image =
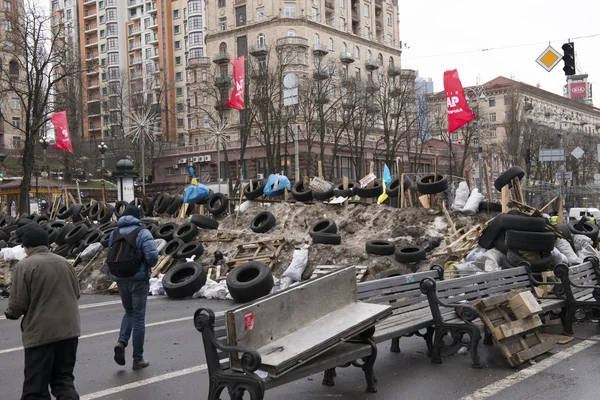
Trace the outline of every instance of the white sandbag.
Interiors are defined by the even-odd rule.
[[[450,210],[457,211],[461,211],[465,205],[469,197],[470,191],[467,183],[463,181],[464,182],[460,182],[455,194],[455,198],[453,203]]]
[[[468,215],[473,215],[478,212],[479,208],[479,204],[483,201],[484,197],[483,195],[479,193],[479,191],[476,187],[471,193],[462,211],[464,213]]]
[[[555,247],[552,251],[553,261],[552,267],[553,265],[553,267],[560,264],[569,265],[569,259],[565,255],[560,252],[560,250]]]
[[[586,244],[589,245],[593,242],[592,239],[585,235],[573,235],[573,241],[576,253],[580,251],[584,248]]]
[[[205,284],[198,292],[193,294],[192,298],[198,298],[202,297],[208,299],[220,299],[218,300],[233,299],[230,295],[226,284],[226,280],[223,280],[219,283],[208,278]]]
[[[237,214],[243,214],[252,206],[252,202],[248,200],[247,200],[240,205],[235,207],[234,212]]]
[[[7,261],[19,261],[25,258],[26,254],[22,246],[15,246],[17,247],[8,248],[4,248],[0,250],[0,258],[2,258]]]
[[[505,262],[506,256],[497,249],[493,248],[488,250],[473,263],[481,269],[486,272],[492,272],[501,270],[502,266]]]
[[[163,286],[162,281],[164,274],[159,274],[158,277],[152,278],[151,277],[149,281],[150,287],[150,293],[155,296],[160,295],[166,295],[166,291],[165,293]]]
[[[291,278],[292,282],[289,283],[297,282],[301,281],[301,278],[308,263],[308,249],[296,249],[293,253],[293,257],[291,262],[289,266],[283,274],[281,278]]]
[[[473,275],[481,273],[483,273],[483,270],[478,267],[475,263],[471,262],[463,262],[465,263],[460,263],[452,265],[456,268],[456,270],[459,276],[469,275]]]
[[[584,261],[580,258],[579,258],[567,240],[561,238],[557,238],[555,242],[555,248],[559,250],[563,255],[567,257],[569,266],[577,265],[582,263]]]
[[[85,248],[84,250],[80,255],[80,259],[83,261],[88,261],[92,259],[95,255],[103,251],[104,248],[102,244],[98,242],[99,243],[94,243]]]
[[[471,251],[464,259],[464,261],[468,262],[472,262],[477,260],[480,256],[484,254],[487,250],[481,247],[477,247],[477,248]]]

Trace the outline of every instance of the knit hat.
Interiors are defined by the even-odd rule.
[[[139,208],[133,205],[128,205],[125,210],[123,216],[132,216],[137,219],[141,219],[142,217],[141,212]]]
[[[36,227],[26,231],[22,238],[22,246],[32,248],[40,246],[49,247],[49,239],[47,231],[40,227]]]

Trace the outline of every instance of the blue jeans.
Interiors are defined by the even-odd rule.
[[[119,292],[125,312],[122,321],[119,337],[119,341],[127,345],[131,336],[133,330],[133,359],[135,363],[143,360],[143,347],[145,339],[145,319],[147,298],[149,291],[149,282],[145,280],[142,281],[118,282],[118,286]]]

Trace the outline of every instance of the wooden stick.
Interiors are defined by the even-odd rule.
[[[457,231],[456,227],[449,214],[446,208],[446,204],[445,200],[442,204],[441,208],[446,218],[450,225],[453,234],[457,232]]]
[[[562,224],[566,222],[564,222],[563,209],[563,200],[562,196],[559,196],[559,204],[558,208],[559,220],[559,224]]]
[[[243,191],[244,193],[243,183],[241,183],[240,186],[240,192],[238,208],[238,213],[236,213],[235,223],[237,227],[237,225],[238,219],[243,198]],[[204,205],[200,205],[200,215],[204,215]],[[253,184],[252,183],[252,179],[250,179],[250,191],[252,191]]]
[[[403,174],[401,175],[400,176],[400,186],[399,188],[400,192],[399,196],[400,200],[400,208],[404,208],[406,205],[405,201],[404,184],[404,174]]]
[[[374,161],[370,161],[369,174],[374,174]],[[373,199],[371,198],[367,198],[366,201],[367,204],[371,204],[373,203]],[[374,183],[372,182],[368,184],[367,187],[370,188],[374,186]]]
[[[508,185],[507,185],[502,188],[501,195],[502,213],[508,213],[509,209],[508,205],[509,199],[509,189]]]
[[[400,177],[403,172],[402,170],[401,172],[401,166],[400,157],[396,157],[396,168],[397,176]],[[397,208],[402,208],[401,197],[403,193],[398,193],[397,202]],[[402,185],[403,187],[403,178],[401,183]]]
[[[412,191],[410,187],[407,191],[408,192],[408,196],[407,196],[409,200],[410,207],[413,207],[414,205],[413,206]]]
[[[76,184],[78,199],[78,203],[81,204],[82,204],[81,195],[79,184],[79,180],[77,179],[76,179]]]
[[[348,186],[349,182],[348,177],[344,176],[343,179],[343,189],[346,190],[348,189]],[[346,199],[343,204],[345,208],[346,207],[348,206],[348,199]]]
[[[487,192],[487,197],[488,201],[492,202],[490,183],[488,168],[488,165],[486,161],[484,161],[483,168],[484,168],[485,180]]]
[[[555,197],[543,207],[539,210],[542,211],[543,211],[549,206],[556,201],[559,197],[560,196],[557,196]]]
[[[77,204],[77,203],[74,198],[72,194],[69,192],[68,191],[68,195],[73,205]]]
[[[78,279],[80,277],[83,272],[87,269],[98,256],[101,252],[97,252],[90,261],[80,271],[77,275]]]
[[[321,179],[323,179],[323,173],[322,162],[320,159],[318,162],[318,177]]]
[[[65,196],[65,205],[67,208],[68,210],[69,206],[68,191],[65,187],[64,192],[65,190],[64,198]]]

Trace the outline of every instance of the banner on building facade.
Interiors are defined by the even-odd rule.
[[[447,100],[448,126],[448,132],[451,133],[455,131],[474,119],[476,118],[469,108],[464,94],[464,90],[458,74],[457,70],[444,71],[444,88]]]
[[[244,110],[245,75],[245,68],[244,55],[230,62],[233,66],[234,85],[229,101],[224,103],[231,108],[239,110]]]
[[[55,150],[66,150],[73,154],[73,150],[68,125],[66,111],[54,113],[51,117],[51,122],[55,129],[55,135],[56,143],[54,147]]]

